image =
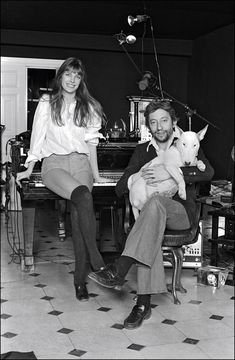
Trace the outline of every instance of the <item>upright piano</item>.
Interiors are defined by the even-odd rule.
[[[114,143],[102,143],[98,146],[97,153],[100,175],[110,179],[110,182],[104,183],[94,183],[93,191],[94,207],[100,219],[103,209],[109,209],[113,227],[112,232],[113,238],[117,251],[122,248],[123,224],[124,201],[116,197],[115,188],[117,182],[120,178],[129,161],[135,147],[137,143],[131,142],[116,142]],[[37,209],[38,200],[45,200],[50,199],[56,201],[58,212],[58,237],[62,242],[65,238],[65,222],[63,218],[65,214],[65,206],[66,200],[51,191],[42,183],[41,174],[41,163],[38,162],[35,167],[30,179],[24,179],[21,183],[23,188],[17,188],[20,194],[22,211],[23,247],[21,262],[21,266],[22,270],[27,271],[34,269],[34,257],[33,253],[34,231],[35,216]],[[11,143],[12,172],[14,177],[18,171],[24,170],[23,165],[27,156],[28,148],[19,141]]]

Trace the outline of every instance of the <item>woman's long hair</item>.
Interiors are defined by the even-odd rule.
[[[57,125],[62,126],[63,122],[61,116],[61,112],[63,104],[63,99],[62,76],[64,72],[73,70],[78,71],[78,73],[81,77],[81,81],[75,95],[76,104],[74,114],[74,121],[75,125],[80,126],[86,126],[88,122],[92,117],[92,109],[102,120],[102,122],[105,122],[105,115],[101,106],[99,102],[92,97],[88,90],[86,82],[86,75],[84,67],[82,63],[79,59],[71,57],[65,60],[58,70],[55,77],[53,85],[53,89],[50,95],[50,99],[52,119]]]

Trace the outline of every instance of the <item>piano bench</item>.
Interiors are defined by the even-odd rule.
[[[33,254],[33,245],[34,231],[35,213],[37,209],[37,200],[55,200],[55,207],[58,211],[58,237],[60,241],[66,241],[66,230],[68,230],[69,226],[67,226],[69,218],[67,215],[69,211],[69,202],[51,191],[44,186],[31,186],[28,181],[22,182],[23,187],[17,189],[21,196],[22,215],[23,243],[24,251],[23,249],[22,269],[27,271],[34,269]],[[94,201],[94,209],[101,214],[104,209],[110,209],[111,215],[111,234],[117,251],[119,251],[122,245],[123,221],[123,204],[120,205],[115,193],[115,186],[110,187],[94,187],[92,192]],[[105,218],[102,224],[104,231],[105,222]]]

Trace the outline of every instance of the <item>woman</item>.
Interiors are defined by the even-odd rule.
[[[96,242],[96,221],[93,207],[92,190],[93,182],[104,182],[108,180],[100,177],[97,162],[97,146],[99,138],[104,136],[99,131],[104,120],[104,114],[101,106],[90,94],[87,87],[85,77],[85,70],[81,61],[75,58],[67,58],[57,72],[51,94],[42,96],[35,112],[29,152],[25,164],[27,170],[17,174],[16,181],[20,186],[20,180],[31,176],[35,163],[43,159],[41,172],[42,180],[45,186],[60,196],[71,201],[71,218],[72,234],[75,256],[74,284],[77,300],[86,301],[89,297],[85,282],[86,276],[86,263],[90,263],[92,269],[97,270],[104,266],[103,260],[98,250]]]

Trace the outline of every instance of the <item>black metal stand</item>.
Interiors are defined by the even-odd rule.
[[[160,69],[155,41],[153,26],[151,17],[147,15],[142,15],[137,22],[145,22],[148,18],[150,21],[150,25],[153,44],[155,61],[157,66],[158,72],[158,77],[148,71],[149,75],[147,88],[157,89],[160,93],[161,97],[159,97],[163,100],[165,94],[171,100],[172,100],[184,107],[186,111],[186,115],[188,119],[189,127],[189,131],[191,131],[192,120],[192,116],[195,114],[196,115],[205,122],[218,130],[222,130],[215,125],[199,114],[198,114],[196,109],[191,109],[188,105],[181,102],[172,96],[162,89]],[[125,41],[118,39],[120,44],[123,48],[126,54],[131,61],[138,73],[143,76],[143,71],[141,71],[132,58],[126,49],[123,45]],[[135,127],[132,133],[138,138],[139,129]],[[156,96],[156,94],[150,92],[152,96]],[[125,35],[121,33],[116,35]],[[132,26],[133,24],[129,25]],[[143,57],[143,52],[142,55]]]
[[[155,81],[151,87],[156,89],[168,97],[169,100],[173,100],[174,101],[185,108],[187,117],[188,117],[189,127],[189,131],[191,131],[192,116],[195,115],[199,116],[198,117],[218,130],[222,130],[204,117],[197,113],[197,111],[195,108],[194,110],[190,108],[187,104],[185,104],[174,97],[165,91],[161,89],[160,88],[156,83],[157,79],[157,77],[152,74],[152,76],[155,80]],[[156,96],[156,94],[152,93],[151,94]]]
[[[11,166],[7,161],[6,163],[6,176],[5,193],[5,202],[4,209],[6,221],[9,219],[9,211],[10,193],[10,182],[12,174],[11,173]]]

